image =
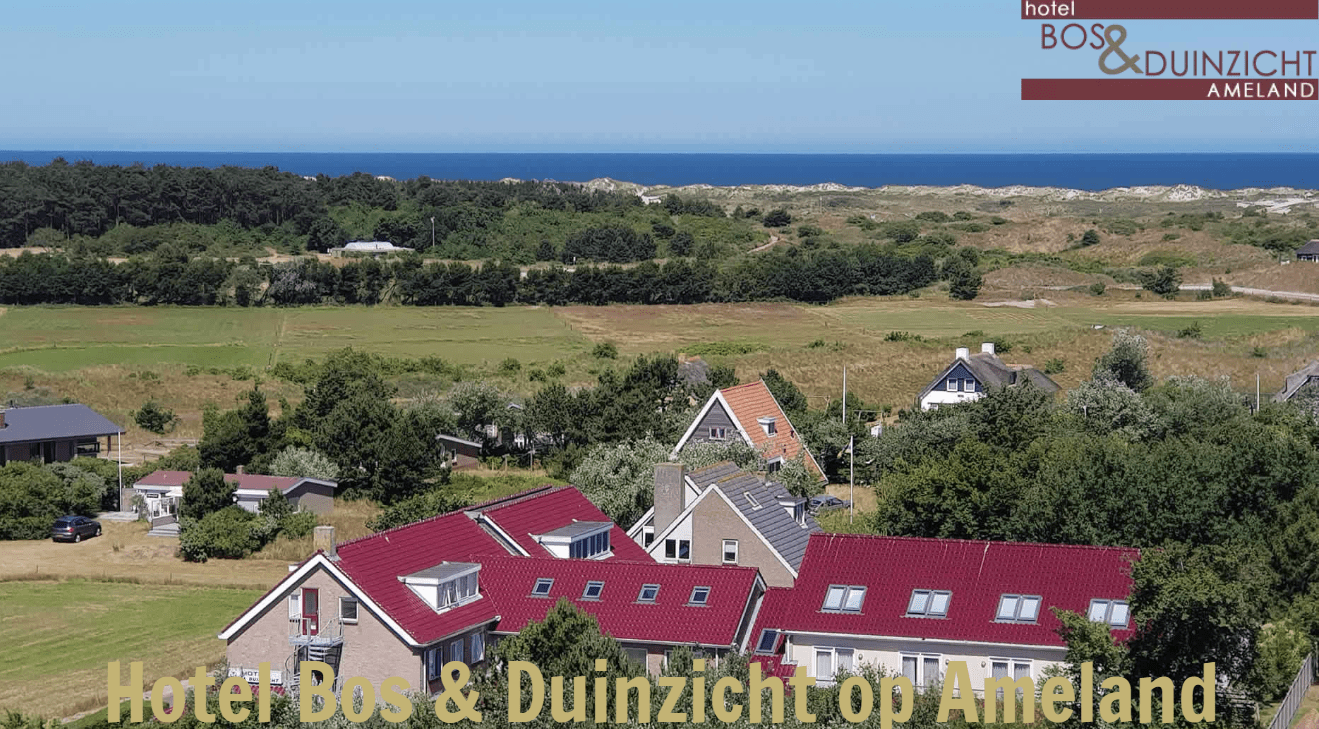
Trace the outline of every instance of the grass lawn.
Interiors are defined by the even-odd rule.
[[[51,373],[112,364],[139,366],[186,364],[225,368],[244,365],[259,369],[279,361],[319,357],[332,350],[352,346],[385,355],[408,357],[436,356],[463,364],[497,363],[509,356],[525,361],[548,360],[585,351],[590,342],[545,308],[310,307],[290,309],[103,307],[14,307],[0,317],[0,367],[28,365]]]
[[[0,603],[6,607],[6,617],[0,624],[0,644],[5,646],[5,660],[0,665],[0,707],[48,717],[60,717],[105,704],[107,663],[143,661],[146,686],[160,676],[190,674],[197,666],[221,661],[225,646],[214,635],[261,594],[259,590],[130,584],[72,580],[61,582],[0,582]]]

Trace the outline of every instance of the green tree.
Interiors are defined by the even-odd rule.
[[[250,467],[253,472],[263,472],[265,466],[257,461],[259,457],[269,456],[277,441],[264,394],[257,388],[248,392],[245,404],[232,411],[203,413],[203,435],[198,448],[203,465],[232,473],[240,466]]]
[[[292,477],[309,477],[335,482],[339,477],[340,469],[333,461],[323,454],[315,450],[290,446],[281,451],[271,462],[270,475]]]
[[[1171,297],[1176,295],[1180,289],[1181,277],[1180,272],[1174,267],[1164,265],[1154,272],[1146,275],[1142,284],[1145,289],[1165,297]]]
[[[216,468],[205,468],[193,474],[182,486],[182,497],[179,516],[192,519],[201,519],[207,515],[233,505],[237,488],[237,482],[226,481],[224,472]]]
[[[173,411],[163,408],[153,400],[148,400],[140,409],[133,412],[132,417],[137,425],[147,431],[159,434],[164,434],[171,430],[177,419]]]
[[[601,443],[591,448],[582,458],[569,480],[591,501],[616,523],[629,526],[639,519],[653,504],[654,466],[668,460],[670,448],[650,437],[639,440],[611,444]]]
[[[764,227],[777,228],[785,227],[791,224],[793,219],[786,209],[782,208],[777,208],[765,214],[763,221]]]
[[[1092,246],[1098,244],[1101,239],[1099,233],[1094,229],[1087,229],[1081,237],[1081,245],[1084,247]]]
[[[1095,362],[1093,377],[1098,380],[1104,372],[1110,373],[1117,380],[1138,393],[1142,393],[1154,385],[1154,379],[1148,368],[1149,348],[1144,337],[1121,330],[1114,337],[1111,348]]]
[[[762,379],[779,405],[790,418],[798,414],[805,413],[807,408],[807,401],[805,396],[793,382],[784,377],[774,369],[770,369],[760,375]]]

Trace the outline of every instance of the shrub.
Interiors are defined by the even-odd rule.
[[[548,377],[554,378],[563,377],[566,373],[566,366],[560,362],[555,362],[548,366],[546,373]]]
[[[789,226],[792,221],[792,217],[786,209],[780,208],[766,213],[762,222],[765,227],[779,228]]]
[[[1180,234],[1176,233],[1167,233],[1162,236],[1162,241],[1167,242],[1176,240],[1180,238]]]
[[[1090,294],[1097,296],[1103,296],[1106,290],[1106,285],[1102,282],[1094,282],[1089,288]]]
[[[817,339],[807,345],[809,349],[818,349],[826,347],[827,343],[822,339]]]
[[[1003,225],[1009,222],[1007,219],[1000,216],[992,216],[990,219],[991,224],[998,226],[999,225]]]
[[[1115,235],[1131,236],[1143,228],[1138,223],[1129,219],[1113,219],[1105,222],[1102,227],[1108,232]]]
[[[597,359],[616,359],[618,356],[618,349],[614,343],[606,341],[598,344],[592,349],[592,356]]]
[[[1065,363],[1063,359],[1058,358],[1054,358],[1047,361],[1044,369],[1044,373],[1049,375],[1061,373],[1065,370]]]
[[[186,561],[205,562],[210,558],[242,559],[259,550],[263,544],[263,537],[267,531],[260,517],[237,506],[230,506],[206,515],[198,520],[185,518],[180,535],[179,555]]]
[[[912,334],[904,331],[892,331],[885,335],[884,340],[893,342],[906,341],[922,341],[923,338],[919,335]]]
[[[1171,266],[1164,266],[1157,271],[1143,276],[1143,288],[1152,292],[1168,298],[1174,297],[1180,289],[1181,276],[1176,269]]]
[[[1000,355],[1009,353],[1013,350],[1014,346],[1011,341],[1000,335],[990,338],[988,341],[994,345],[995,349],[995,353]]]
[[[132,413],[133,420],[138,426],[150,432],[162,435],[170,431],[177,421],[174,411],[163,408],[153,400],[148,400],[140,409]]]
[[[510,357],[503,360],[498,367],[498,374],[505,376],[515,376],[521,369],[521,362],[515,358]]]
[[[340,475],[340,468],[330,458],[315,450],[291,446],[280,452],[273,460],[270,468],[271,474],[276,476],[307,477],[331,481],[337,481]]]
[[[927,211],[919,213],[915,217],[917,220],[936,223],[946,223],[952,220],[950,216],[940,211]]]
[[[974,216],[973,214],[967,211],[956,211],[953,215],[953,219],[960,221],[968,221],[973,220]]]
[[[1251,356],[1257,358],[1267,358],[1267,350],[1262,346],[1256,346],[1252,349]]]
[[[1230,297],[1234,294],[1231,286],[1225,282],[1215,278],[1212,283],[1211,291],[1213,297],[1219,298],[1226,297]]]
[[[1098,233],[1095,229],[1087,229],[1081,237],[1081,245],[1086,247],[1095,245],[1099,243],[1101,239]]]
[[[1177,331],[1177,338],[1187,338],[1200,339],[1202,336],[1202,329],[1197,320],[1190,325]]]
[[[301,538],[311,534],[317,524],[317,518],[315,513],[308,511],[293,512],[279,523],[279,532],[291,538]]]

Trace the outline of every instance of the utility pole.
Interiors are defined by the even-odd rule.
[[[842,410],[842,422],[845,427],[846,425],[846,405],[847,383],[847,369],[845,364],[843,370],[843,387]]]
[[[854,436],[849,435],[849,524],[854,523]]]
[[[1257,387],[1256,398],[1255,411],[1258,412],[1260,408],[1260,376],[1257,371]]]

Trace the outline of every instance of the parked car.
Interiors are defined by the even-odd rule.
[[[822,494],[810,499],[808,503],[808,510],[813,513],[846,508],[852,503],[827,494]]]
[[[101,523],[86,517],[73,515],[61,517],[56,520],[51,530],[51,537],[53,541],[65,541],[80,542],[85,537],[100,536],[102,532]]]

